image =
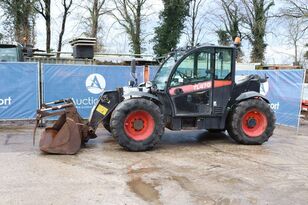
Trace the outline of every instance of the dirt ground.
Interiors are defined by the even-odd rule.
[[[260,204],[308,204],[308,125],[307,121],[302,127],[298,136],[295,129],[283,127],[278,127],[269,142],[261,146],[247,146],[235,144],[226,134],[210,134],[205,131],[190,131],[174,132],[166,131],[159,146],[154,150],[149,152],[135,153],[126,152],[118,146],[109,134],[102,127],[98,131],[98,138],[89,142],[88,146],[74,156],[44,155],[39,151],[37,146],[32,147],[32,126],[0,126],[0,204],[126,204],[215,204],[219,205]],[[42,130],[38,130],[37,140],[39,135]]]

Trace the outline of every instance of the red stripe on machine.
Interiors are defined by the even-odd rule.
[[[172,88],[169,90],[169,94],[172,95],[176,95],[175,92],[178,88],[182,89],[183,93],[188,93],[200,91],[206,90],[211,88],[212,86],[212,81],[208,81],[204,82],[201,82],[196,84],[190,85],[186,85]],[[232,83],[232,81],[220,80],[215,80],[214,83],[214,88],[222,87],[231,85]]]

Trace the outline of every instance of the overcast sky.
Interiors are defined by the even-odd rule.
[[[268,44],[266,51],[266,62],[270,64],[283,64],[292,63],[294,50],[292,46],[288,45],[285,35],[286,33],[286,23],[278,19],[271,19],[268,23],[268,33],[266,37],[266,41]],[[130,50],[128,38],[124,31],[114,20],[111,16],[106,15],[101,18],[100,25],[102,28],[102,33],[100,34],[100,38],[104,44],[107,53],[128,53]],[[214,0],[207,0],[204,5],[200,13],[200,15],[204,20],[200,42],[217,44],[217,38],[215,32],[220,26],[219,21],[216,16],[219,12],[217,5]],[[85,30],[85,25],[82,23],[88,12],[79,5],[74,5],[74,6],[68,18],[66,31],[64,37],[64,44],[63,51],[72,51],[68,41],[75,37],[80,37]],[[153,38],[154,27],[157,26],[159,20],[158,16],[163,6],[162,2],[159,0],[148,0],[148,3],[146,11],[150,15],[143,24],[143,31],[145,38],[143,46],[145,49],[145,53],[153,53],[152,49],[153,45],[151,41]],[[52,5],[51,10],[53,18],[52,19],[52,42],[51,47],[56,50],[57,44],[56,46],[61,23],[61,14],[62,12],[61,1],[52,1]],[[45,49],[45,26],[44,19],[38,15],[36,31],[37,35],[37,41],[36,48]],[[249,52],[251,48],[247,41],[243,41],[243,48],[245,55],[244,61],[249,61]],[[275,0],[276,5],[275,8],[272,12],[276,12],[282,4],[282,0]],[[304,39],[300,42],[300,52],[304,52],[303,46],[307,41],[307,34]],[[188,43],[184,34],[181,39],[180,45],[184,46]],[[87,1],[74,0],[79,2],[87,3]]]

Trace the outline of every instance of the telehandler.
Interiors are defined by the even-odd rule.
[[[275,128],[275,116],[269,105],[269,100],[264,96],[260,94],[260,84],[268,80],[255,75],[248,76],[235,84],[235,73],[238,39],[234,46],[227,47],[223,46],[204,45],[191,48],[174,50],[162,64],[152,81],[138,85],[130,80],[130,86],[119,88],[114,91],[107,91],[102,94],[92,110],[88,123],[83,123],[71,99],[61,100],[43,105],[41,109],[37,111],[37,122],[45,117],[60,115],[59,119],[52,127],[46,128],[41,137],[40,148],[43,152],[59,154],[75,154],[85,142],[96,137],[95,131],[101,122],[121,146],[130,151],[144,151],[152,149],[159,141],[164,132],[165,127],[171,130],[205,129],[211,132],[219,132],[227,130],[230,136],[238,143],[250,145],[261,145],[271,137]]]

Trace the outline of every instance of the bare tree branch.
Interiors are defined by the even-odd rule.
[[[145,19],[147,16],[144,12],[144,7],[147,0],[114,0],[115,9],[112,15],[114,18],[118,23],[126,32],[129,36],[130,40],[130,44],[134,53],[136,54],[140,54],[142,49],[141,47],[143,39],[142,38],[142,32],[141,27],[142,23]]]
[[[68,14],[69,16],[69,11],[73,3],[73,0],[62,0],[63,12],[62,22],[61,27],[61,31],[59,35],[58,41],[57,54],[57,58],[61,57],[60,56],[60,53],[62,49],[62,43],[63,37],[65,30],[66,23],[67,19]]]
[[[51,36],[51,10],[50,12],[51,4],[51,0],[37,0],[35,5],[34,8],[45,20],[46,32],[46,52],[50,52]]]

